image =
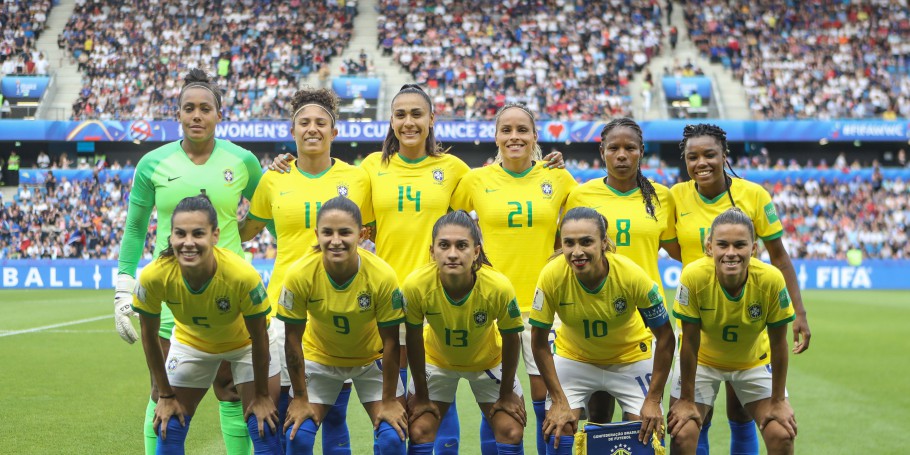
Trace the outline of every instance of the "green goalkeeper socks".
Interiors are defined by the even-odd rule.
[[[154,412],[156,404],[150,396],[146,411],[143,428],[145,453],[147,455],[155,455],[157,447],[157,436],[153,428]]]
[[[220,401],[219,406],[222,434],[226,449],[228,455],[248,455],[251,453],[252,443],[248,431],[247,426],[243,418],[243,408],[241,402],[230,402]]]

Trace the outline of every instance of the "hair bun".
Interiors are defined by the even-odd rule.
[[[188,72],[184,78],[184,86],[188,85],[192,83],[210,83],[210,79],[208,75],[202,69],[198,68],[193,68]]]

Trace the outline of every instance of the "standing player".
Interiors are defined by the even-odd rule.
[[[240,229],[241,240],[247,241],[257,235],[270,220],[274,222],[278,244],[278,251],[268,288],[269,295],[278,296],[285,281],[285,274],[289,266],[311,251],[317,243],[315,229],[317,213],[324,202],[336,196],[348,197],[359,207],[366,221],[372,221],[370,180],[364,170],[331,157],[331,145],[338,133],[336,126],[337,96],[328,89],[305,89],[296,92],[291,101],[293,111],[291,133],[295,140],[297,149],[297,160],[290,163],[294,169],[287,173],[269,172],[264,175],[251,201],[249,216]],[[351,454],[349,433],[345,421],[351,385],[347,384],[339,395],[338,401],[323,422],[323,446],[325,454]],[[287,407],[290,382],[286,369],[286,362],[282,360],[282,391],[279,412],[283,419]],[[284,350],[284,323],[279,320],[274,322],[276,336],[280,338],[281,351]]]
[[[674,212],[674,202],[669,189],[646,178],[640,168],[644,152],[642,131],[639,125],[631,118],[616,118],[606,124],[601,133],[600,153],[608,175],[602,179],[589,181],[572,190],[566,204],[566,208],[591,207],[607,219],[607,236],[613,241],[617,253],[627,257],[640,266],[657,285],[661,297],[666,301],[658,265],[658,253],[660,248],[664,248],[672,258],[679,260],[679,245],[676,240]],[[613,413],[613,400],[606,399],[608,406],[604,409],[589,409],[591,420],[609,420]]]
[[[705,241],[710,233],[710,226],[716,217],[731,207],[740,208],[752,221],[756,232],[768,251],[772,264],[782,272],[792,299],[796,317],[793,328],[794,340],[794,353],[799,354],[809,347],[810,333],[795,271],[782,240],[783,229],[770,196],[764,188],[752,182],[729,176],[726,171],[728,150],[725,131],[716,125],[697,124],[685,126],[680,146],[681,154],[691,180],[674,186],[671,191],[676,207],[676,229],[684,267],[705,255]],[[728,383],[727,390],[727,413],[731,430],[731,452],[757,454],[759,449],[757,436],[752,418],[745,411]],[[710,413],[701,430],[700,451],[708,453],[708,433],[711,417]],[[765,353],[769,350],[767,338],[763,336]]]
[[[507,276],[516,289],[517,299],[526,325],[537,278],[553,252],[560,215],[570,192],[577,184],[569,172],[563,169],[550,170],[542,163],[535,120],[531,112],[522,104],[508,104],[497,112],[495,141],[499,151],[496,164],[473,170],[463,177],[452,199],[452,208],[476,211],[481,229],[486,238],[485,249],[498,270]],[[541,427],[545,411],[546,387],[540,375],[531,350],[530,325],[521,336],[522,353],[530,380],[532,401],[536,419],[538,453],[542,454],[545,449]]]
[[[216,245],[220,233],[216,211],[208,197],[201,195],[183,199],[173,210],[170,225],[169,245],[141,276],[133,304],[134,310],[140,314],[143,347],[150,372],[159,390],[158,402],[154,410],[155,431],[158,435],[157,453],[182,454],[191,419],[215,377],[222,362],[228,362],[245,407],[244,418],[252,416],[247,422],[257,453],[281,455],[276,407],[280,368],[276,342],[270,346],[267,328],[270,305],[258,272],[241,257]],[[175,328],[166,361],[158,339],[162,301],[173,310]]]
[[[305,256],[289,268],[279,303],[278,318],[286,322],[286,356],[293,392],[285,423],[288,453],[312,454],[317,427],[335,403],[345,381],[352,380],[360,398],[374,425],[377,452],[381,454],[404,454],[407,429],[407,417],[403,403],[404,388],[399,384],[398,367],[399,352],[398,329],[404,318],[401,296],[393,268],[373,254],[358,248],[362,222],[360,211],[354,202],[340,195],[325,202],[317,215],[316,227],[319,252]]]
[[[120,336],[130,344],[139,339],[130,321],[132,296],[137,266],[143,250],[149,221],[153,208],[158,210],[158,227],[154,253],[155,257],[166,248],[172,212],[181,199],[204,191],[212,202],[218,215],[219,245],[239,255],[243,254],[238,232],[236,212],[241,196],[251,199],[261,176],[261,169],[257,158],[250,152],[227,141],[214,139],[215,127],[221,119],[222,96],[220,89],[211,84],[203,70],[193,69],[187,74],[179,99],[178,117],[184,137],[148,153],[137,163],[120,253],[115,298],[115,323]],[[222,432],[228,454],[245,454],[250,452],[250,442],[239,397],[234,389],[227,364],[223,364],[214,384],[215,395],[219,400]],[[147,408],[144,429],[146,454],[155,453],[156,436],[152,426],[153,414],[158,393],[153,378],[151,397]],[[166,306],[163,310],[159,335],[163,350],[167,353],[175,321]]]
[[[542,377],[546,383],[551,405],[547,412],[543,430],[548,442],[548,453],[571,454],[574,434],[580,417],[596,392],[606,391],[620,403],[624,420],[643,420],[639,441],[649,441],[653,433],[660,431],[663,418],[661,401],[674,350],[674,339],[668,316],[657,286],[643,270],[628,258],[617,254],[607,234],[606,220],[592,208],[579,207],[567,211],[560,228],[564,260],[554,259],[546,265],[540,275],[531,314],[533,352]],[[562,322],[557,331],[554,355],[549,345],[548,336],[555,319],[556,314]],[[653,332],[657,342],[652,354],[652,336],[647,327]]]
[[[443,215],[433,227],[430,254],[435,261],[418,268],[401,285],[406,304],[408,352],[412,376],[409,401],[410,439],[409,455],[432,454],[440,417],[455,400],[459,379],[468,380],[485,419],[489,421],[495,434],[495,443],[491,453],[506,454],[523,454],[522,439],[526,416],[520,385],[515,376],[520,348],[519,334],[524,328],[512,285],[507,277],[493,270],[485,256],[479,229],[467,212],[460,210]],[[424,319],[429,323],[424,331]]]
[[[788,359],[786,332],[787,324],[795,318],[785,280],[779,269],[752,258],[757,250],[752,219],[738,208],[730,208],[713,220],[706,247],[708,256],[697,259],[683,270],[674,305],[674,315],[683,322],[681,353],[677,369],[681,371],[680,381],[673,385],[672,396],[676,398],[667,419],[674,453],[695,454],[699,436],[699,425],[707,416],[714,403],[721,382],[727,381],[749,414],[759,423],[769,454],[793,454],[797,427],[793,411],[787,399],[786,386]],[[770,337],[770,359],[765,345]]]

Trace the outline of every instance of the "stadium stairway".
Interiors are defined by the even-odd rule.
[[[57,39],[64,29],[75,8],[75,0],[60,0],[51,10],[47,20],[47,28],[42,33],[36,44],[37,49],[45,54],[50,64],[49,70],[55,75],[56,88],[53,98],[45,101],[50,104],[49,108],[40,110],[43,112],[42,119],[49,120],[68,120],[72,113],[72,105],[77,100],[79,92],[82,87],[82,75],[66,50],[58,47]]]
[[[648,67],[653,75],[654,85],[651,109],[645,112],[643,104],[641,85],[644,79],[643,73],[635,74],[632,83],[633,112],[639,120],[669,119],[662,92],[661,81],[665,68],[671,68],[677,64],[684,64],[688,60],[705,71],[705,75],[714,80],[715,92],[719,94],[721,106],[720,111],[725,119],[747,120],[752,118],[747,102],[747,96],[741,81],[733,77],[732,73],[719,64],[712,64],[709,59],[700,55],[693,42],[687,38],[688,34],[683,13],[684,5],[676,1],[671,19],[680,32],[675,52],[671,48],[669,42],[669,26],[664,22],[663,52],[652,59]],[[666,2],[670,0],[661,1],[665,19]]]
[[[415,82],[413,77],[403,69],[401,65],[391,57],[383,56],[379,46],[377,23],[379,5],[378,0],[358,0],[358,13],[354,21],[354,31],[349,44],[339,58],[333,58],[330,63],[331,75],[333,79],[343,75],[340,69],[348,59],[358,61],[361,50],[365,51],[375,68],[375,77],[382,79],[382,87],[379,98],[377,111],[378,119],[384,120],[390,118],[390,105],[392,98],[399,90],[402,85]],[[318,75],[314,72],[301,83],[315,87],[319,86]]]

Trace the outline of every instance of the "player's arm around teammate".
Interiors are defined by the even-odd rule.
[[[244,415],[257,452],[281,454],[277,430],[277,410],[278,374],[277,351],[272,353],[266,328],[270,305],[258,274],[249,264],[231,252],[215,247],[219,237],[216,212],[208,197],[201,195],[183,199],[174,210],[171,220],[170,246],[142,275],[134,300],[134,308],[140,315],[143,345],[149,369],[159,388],[159,398],[154,413],[154,427],[159,434],[158,451],[162,453],[182,453],[190,419],[215,376],[222,361],[229,363],[245,408]],[[158,337],[159,321],[162,300],[173,309],[176,321],[175,335],[166,361]]]
[[[306,256],[290,268],[279,303],[278,317],[286,322],[286,355],[293,395],[284,426],[288,433],[287,453],[312,453],[318,425],[335,402],[344,382],[351,379],[366,410],[374,424],[379,454],[403,454],[407,432],[407,418],[403,403],[403,389],[398,380],[398,327],[404,318],[401,295],[392,269],[380,259],[357,247],[362,221],[359,208],[351,200],[338,196],[327,201],[319,211],[316,223],[319,252]]]
[[[572,437],[581,414],[597,391],[605,391],[616,398],[623,409],[625,420],[643,420],[639,439],[645,441],[660,430],[663,419],[660,404],[668,375],[675,342],[667,313],[655,283],[632,261],[616,253],[606,234],[606,220],[592,208],[578,207],[567,212],[560,226],[563,258],[551,260],[541,273],[531,315],[533,353],[547,387],[551,404],[544,423],[544,437],[555,436],[552,444],[559,455],[571,453]],[[555,356],[546,337],[557,313],[562,322],[556,333]],[[650,328],[657,340],[654,352],[650,352],[652,337],[645,327]]]
[[[430,252],[433,262],[418,269],[408,277],[402,287],[406,304],[409,359],[412,372],[411,394],[408,400],[411,436],[410,455],[432,453],[440,418],[454,401],[459,380],[463,378],[469,382],[485,419],[489,421],[495,436],[496,452],[502,454],[522,454],[523,429],[527,418],[520,386],[515,378],[519,354],[518,334],[523,328],[513,288],[507,278],[490,267],[483,250],[480,231],[467,212],[459,210],[445,215],[434,224]]]
[[[794,414],[787,398],[786,383],[788,364],[787,325],[795,317],[783,275],[774,267],[751,259],[757,248],[752,220],[739,209],[732,208],[719,215],[712,225],[707,248],[708,257],[695,261],[683,271],[673,313],[684,322],[680,359],[681,380],[671,393],[678,399],[671,407],[668,419],[674,453],[695,454],[699,436],[699,427],[712,407],[721,381],[728,381],[752,418],[758,422],[769,454],[793,454],[797,427]],[[770,365],[762,352],[760,334],[767,329],[770,339]]]

